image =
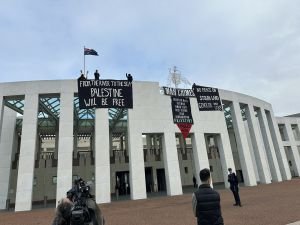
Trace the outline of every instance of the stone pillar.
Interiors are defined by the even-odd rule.
[[[271,175],[272,177],[272,181],[275,181],[279,182],[283,180],[282,179],[280,171],[279,166],[276,155],[271,136],[269,128],[268,123],[264,110],[262,112],[262,109],[258,109],[257,114],[258,112],[258,117],[261,128],[261,131],[263,138],[264,143],[270,168]]]
[[[91,133],[91,137],[90,141],[91,143],[91,147],[90,151],[91,151],[90,159],[91,161],[95,159],[95,140],[96,142],[95,137],[95,131],[92,131]],[[95,170],[94,172],[94,179],[95,177]],[[92,165],[91,163],[90,165]]]
[[[164,134],[162,141],[162,146],[164,162],[165,174],[166,178],[167,190],[167,194],[171,196],[176,195],[180,195],[183,193],[182,190],[182,186],[180,172],[178,157],[176,142],[175,133],[167,131],[165,131]]]
[[[131,113],[131,109],[128,109],[128,116],[127,123],[128,133],[127,131],[128,139],[129,165],[130,177],[129,182],[130,180],[130,185],[131,199],[135,200],[138,199],[143,199],[147,198],[146,192],[145,175],[143,145],[142,136],[142,132],[139,131],[139,125],[135,120],[134,122],[130,120]]]
[[[120,150],[123,151],[124,151],[124,144],[123,135],[121,135],[120,138]],[[125,154],[124,153],[124,155],[125,155]]]
[[[186,151],[187,151],[186,147],[186,143],[184,138],[182,137],[184,136],[180,134],[179,137],[180,150],[179,154],[179,158],[182,162],[183,154],[187,154]]]
[[[55,133],[55,146],[54,159],[56,159],[57,161],[58,157],[58,149],[59,137],[59,133],[58,129]]]
[[[37,160],[39,161],[41,157],[41,137],[40,137],[38,132],[36,131],[37,133],[36,146],[35,150],[36,148],[35,155],[35,161]]]
[[[275,119],[274,115],[272,111],[265,111],[265,116],[266,116],[269,127],[270,132],[274,147],[278,162],[281,174],[283,180],[290,180],[291,178],[291,174],[286,156],[280,134],[277,121]]]
[[[96,131],[92,131],[91,133],[90,131],[90,137],[89,142],[90,146],[88,147],[90,147],[89,151],[92,152],[94,150],[95,146],[94,137],[94,132]]]
[[[286,126],[287,133],[289,140],[291,144],[292,165],[294,169],[295,175],[296,176],[300,176],[300,159],[299,152],[298,150],[296,141],[291,127],[291,124],[285,124]]]
[[[75,130],[73,132],[73,153],[72,153],[74,158],[76,158],[77,160],[78,156],[78,130]],[[78,125],[77,128],[78,129]]]
[[[96,201],[99,205],[99,203],[107,203],[111,202],[111,198],[110,167],[110,140],[108,109],[96,109],[95,112],[95,173]]]
[[[37,133],[37,120],[38,112],[39,98],[38,94],[25,94],[25,102],[23,118],[22,127],[22,131],[19,161],[17,187],[16,196],[15,211],[24,211],[32,209],[32,197],[33,181],[34,173],[35,157]]]
[[[224,131],[218,135],[216,136],[218,149],[219,149],[221,165],[222,165],[223,176],[225,185],[225,187],[229,188],[228,177],[228,168],[232,168],[233,171],[236,171],[234,161],[230,143],[229,137],[226,126],[224,123]]]
[[[255,115],[254,109],[253,105],[247,105],[246,108],[246,115],[249,127],[249,130],[252,143],[256,162],[258,169],[260,183],[262,183],[266,184],[271,183],[271,178],[269,177],[268,168],[268,162],[266,158],[264,145],[259,132],[259,127],[256,120]]]
[[[73,148],[73,127],[74,117],[73,119],[74,111],[74,95],[71,91],[70,93],[61,93],[60,98],[60,110],[59,127],[58,150],[58,155],[57,178],[57,182],[56,201],[60,200],[62,197],[66,197],[66,193],[72,186],[72,180]]]
[[[1,189],[0,194],[0,210],[6,208],[6,202],[8,195],[9,188],[10,182],[10,176],[12,159],[13,145],[15,139],[16,113],[7,107],[5,107],[3,114],[4,119],[1,127],[0,128],[2,131],[2,135],[0,139],[0,185]]]
[[[195,176],[197,180],[197,184],[201,184],[200,178],[199,175],[200,170],[204,169],[205,168],[210,168],[209,164],[209,160],[208,158],[206,145],[205,140],[204,133],[194,132],[194,133],[191,137],[192,141],[193,155],[194,160],[195,168],[196,173]]]
[[[3,97],[0,93],[0,137],[1,139],[1,135],[2,129],[1,130],[3,120],[3,116],[4,102]]]
[[[151,161],[155,159],[155,155],[153,154],[153,150],[151,150],[151,139],[150,134],[145,134],[146,136],[146,147],[149,158],[149,161]]]
[[[239,153],[239,157],[243,173],[244,178],[244,182],[246,186],[253,186],[257,184],[256,181],[255,173],[248,143],[246,133],[244,122],[242,118],[239,102],[232,102],[231,112],[233,125],[234,130],[237,144],[237,148]]]

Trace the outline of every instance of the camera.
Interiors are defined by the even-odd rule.
[[[80,178],[76,180],[75,179],[73,188],[69,191],[67,192],[67,196],[74,204],[71,210],[71,224],[74,225],[84,225],[89,224],[94,221],[92,221],[92,216],[93,212],[88,208],[87,202],[88,198],[91,198],[90,191],[90,186],[86,185],[85,181]]]

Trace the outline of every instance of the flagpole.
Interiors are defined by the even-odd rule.
[[[85,74],[85,51],[84,52],[84,76]],[[84,45],[84,50],[85,50],[85,46]]]

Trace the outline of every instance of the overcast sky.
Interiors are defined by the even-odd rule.
[[[95,69],[99,69],[102,79],[124,79],[126,72],[132,74],[135,80],[148,81],[158,81],[162,87],[168,83],[169,68],[177,66],[183,76],[193,83],[244,93],[264,100],[272,104],[276,117],[300,112],[300,1],[292,0],[233,0],[229,1],[199,0],[134,0],[105,1],[101,0],[47,0],[43,1],[33,0],[2,0],[0,8],[0,82],[7,82],[29,80],[73,79],[79,77],[79,72],[83,67],[83,46],[95,49],[100,56],[86,56],[86,67],[92,75]]]

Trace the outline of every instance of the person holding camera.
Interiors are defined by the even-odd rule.
[[[100,209],[93,198],[90,192],[90,186],[85,183],[81,178],[75,180],[73,186],[67,193],[67,197],[60,200],[56,210],[55,218],[52,225],[104,225],[105,221]]]

